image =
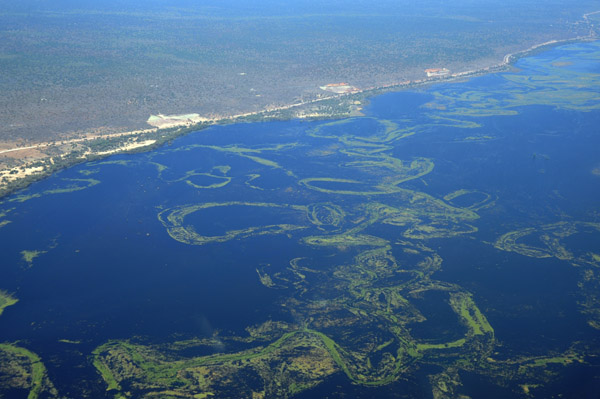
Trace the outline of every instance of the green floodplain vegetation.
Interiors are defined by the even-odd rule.
[[[537,75],[526,79],[515,73],[501,74],[505,84],[499,92],[489,92],[487,88],[455,96],[450,88],[433,91],[436,106],[428,106],[426,122],[410,123],[363,117],[320,123],[307,134],[323,146],[303,151],[303,162],[315,166],[301,170],[285,156],[303,147],[301,143],[268,144],[263,147],[234,144],[223,146],[195,144],[165,149],[161,153],[202,150],[219,156],[219,166],[192,170],[177,176],[153,154],[148,157],[158,179],[171,184],[184,184],[197,190],[228,190],[235,184],[260,193],[267,190],[261,178],[277,171],[293,181],[293,186],[272,189],[266,202],[223,196],[224,201],[186,203],[158,208],[157,217],[171,238],[185,245],[204,246],[265,236],[287,236],[301,245],[328,254],[326,267],[311,257],[290,259],[287,267],[273,268],[266,264],[256,268],[257,282],[280,292],[277,305],[295,321],[268,320],[246,328],[247,333],[158,343],[139,337],[107,341],[91,352],[91,361],[106,385],[107,392],[117,398],[241,398],[292,397],[317,386],[332,375],[342,373],[354,384],[373,387],[391,384],[424,364],[439,370],[428,377],[434,399],[458,397],[461,370],[476,373],[502,385],[517,383],[525,394],[532,394],[556,375],[556,368],[584,362],[588,348],[574,343],[567,351],[539,356],[517,355],[507,358],[497,356],[500,343],[476,296],[460,285],[435,278],[444,261],[429,240],[472,236],[485,212],[494,208],[498,198],[479,190],[460,187],[440,198],[420,190],[435,167],[435,160],[421,157],[402,159],[392,151],[401,141],[435,127],[447,126],[468,131],[481,125],[472,118],[516,114],[519,106],[539,104],[584,112],[600,108],[597,92],[600,76],[580,73],[558,65],[536,64],[536,59],[526,59]],[[526,227],[502,234],[492,245],[499,250],[535,258],[554,258],[580,269],[580,308],[592,328],[600,329],[600,254],[591,252],[579,253],[568,245],[568,239],[578,234],[598,234],[600,224],[572,221]],[[12,385],[31,389],[30,398],[36,398],[41,389],[53,392],[39,357],[12,344],[1,344],[0,354],[13,357]],[[444,304],[454,316],[454,324],[447,327],[465,332],[459,338],[445,339],[419,336],[414,327],[428,320],[417,301],[430,293],[440,293]],[[213,235],[205,232],[210,213],[243,208],[266,215],[267,223],[236,221],[235,226]],[[33,196],[64,194],[96,185],[100,181],[87,177]],[[139,167],[136,162],[110,161],[91,163],[86,176],[103,166]],[[235,170],[235,159],[241,159],[255,166],[251,172]],[[23,251],[23,259],[30,264],[42,251]],[[212,349],[213,355],[189,356],[191,349]],[[377,231],[395,229],[394,239]],[[592,59],[600,58],[600,50],[586,55]],[[318,176],[305,175],[307,171],[320,170]],[[294,198],[312,198],[312,202],[298,202]],[[3,295],[0,302],[9,303],[12,297]],[[25,375],[23,363],[32,365]],[[15,197],[19,203],[31,197]],[[222,347],[239,349],[221,352]]]

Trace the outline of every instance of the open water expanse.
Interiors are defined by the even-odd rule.
[[[600,390],[600,42],[565,45],[518,61],[511,71],[456,83],[441,83],[419,91],[391,93],[374,98],[361,117],[331,121],[290,121],[215,126],[175,140],[172,144],[148,153],[116,156],[70,168],[7,198],[0,205],[0,304],[6,305],[0,319],[0,398],[93,398],[287,398],[508,398],[597,398]]]

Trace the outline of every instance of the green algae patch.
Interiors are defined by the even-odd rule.
[[[307,216],[311,223],[321,228],[330,227],[339,227],[344,221],[346,214],[342,208],[332,203],[324,203],[320,204],[312,204],[307,207]]]
[[[71,344],[76,345],[81,344],[81,341],[76,340],[64,339],[59,339],[58,342],[67,344]]]
[[[408,229],[403,234],[404,237],[408,238],[424,240],[424,239],[439,238],[447,238],[457,236],[457,235],[474,233],[478,231],[477,227],[467,224],[463,224],[459,226],[453,226],[444,222],[440,223],[425,224],[416,224]]]
[[[120,392],[120,382],[126,380],[135,388],[143,388],[143,397],[160,396],[167,392],[174,397],[209,397],[226,388],[243,397],[250,397],[262,393],[267,397],[284,397],[315,386],[324,378],[334,373],[338,370],[322,340],[309,331],[294,331],[284,334],[278,339],[266,346],[235,353],[222,353],[201,357],[164,356],[160,347],[135,344],[124,341],[113,341],[94,350],[94,364],[110,389]],[[262,382],[260,388],[241,377],[250,373],[254,375]],[[184,344],[180,349],[186,349]]]
[[[232,169],[229,165],[222,165],[214,166],[211,170],[207,172],[196,170],[187,171],[183,176],[173,179],[169,179],[165,178],[164,173],[168,168],[161,164],[153,162],[152,164],[157,167],[159,177],[164,181],[169,183],[184,182],[190,186],[199,189],[214,189],[223,187],[227,185],[232,181],[232,177],[226,175]]]
[[[405,182],[419,178],[429,173],[433,170],[434,165],[431,160],[424,158],[416,159],[410,162],[405,162],[385,154],[379,154],[364,160],[358,160],[345,163],[344,166],[348,168],[356,168],[362,171],[379,171],[385,171],[385,175],[377,181],[369,181],[370,179],[363,181],[352,179],[333,177],[320,177],[306,178],[299,180],[299,184],[316,191],[327,194],[351,195],[358,196],[388,195],[403,191],[399,185]]]
[[[16,202],[21,203],[35,198],[39,198],[48,195],[63,194],[70,193],[87,189],[96,185],[100,183],[100,181],[96,179],[90,178],[65,178],[61,180],[67,183],[66,185],[46,190],[39,193],[31,194],[26,194],[18,195],[8,200],[10,202]]]
[[[259,174],[251,174],[247,175],[248,179],[245,181],[245,185],[253,189],[260,190],[264,190],[264,188],[252,184],[252,180],[253,181],[260,178],[262,176]]]
[[[215,183],[211,183],[199,184],[191,179],[187,179],[186,182],[189,185],[195,188],[202,189],[213,189],[220,188],[225,186],[231,182],[231,177],[213,175],[208,173],[204,173],[202,174],[198,174],[194,176],[202,176],[210,178],[217,181]]]
[[[92,353],[94,356],[93,364],[96,369],[103,379],[107,386],[106,391],[119,391],[121,388],[115,377],[109,367],[98,358],[98,354],[107,348],[111,344],[106,344],[94,350]]]
[[[469,329],[472,335],[494,334],[494,330],[485,317],[481,312],[472,299],[471,295],[464,293],[451,293],[450,300],[450,304],[456,313],[458,314]]]
[[[361,195],[365,196],[391,194],[395,191],[393,188],[385,188],[379,189],[379,187],[365,187],[365,184],[359,181],[347,179],[335,178],[307,178],[299,181],[299,183],[310,189],[324,193],[330,194],[353,195]],[[345,188],[335,187],[338,186],[342,186]],[[359,190],[359,188],[364,188],[364,190]],[[357,186],[355,190],[353,186]],[[328,182],[329,187],[326,186]]]
[[[326,236],[311,236],[303,238],[303,242],[309,245],[318,246],[350,247],[351,246],[385,246],[389,243],[387,240],[374,236],[362,234],[358,234],[354,235],[350,234],[338,234],[340,235]]]
[[[488,135],[479,135],[475,136],[469,136],[465,137],[462,139],[457,139],[453,141],[458,142],[463,142],[467,143],[478,142],[485,142],[493,140],[497,139],[496,138],[496,137]]]
[[[180,242],[192,245],[201,245],[218,242],[225,242],[237,238],[246,238],[256,236],[266,235],[287,234],[293,231],[304,229],[308,226],[302,225],[295,225],[287,223],[273,224],[247,227],[242,229],[229,230],[224,233],[226,234],[210,236],[198,234],[193,226],[186,224],[186,218],[195,213],[206,209],[237,206],[271,209],[284,209],[296,212],[306,221],[306,207],[298,205],[283,205],[272,203],[258,203],[231,201],[232,202],[214,203],[206,203],[195,205],[180,206],[175,208],[165,210],[159,213],[158,218],[172,238]]]
[[[463,338],[451,342],[435,344],[423,343],[417,343],[417,350],[422,351],[441,349],[458,348],[462,347],[467,341]]]
[[[576,363],[584,363],[584,358],[582,355],[575,353],[566,353],[560,356],[553,356],[532,358],[523,360],[519,366],[518,373],[523,374],[533,369],[538,368],[545,368],[552,365],[567,366]]]
[[[442,198],[454,206],[456,206],[474,210],[479,210],[484,208],[488,208],[494,205],[495,202],[490,194],[485,193],[478,190],[468,189],[460,189],[446,195]]]
[[[1,316],[5,308],[13,305],[17,303],[19,301],[18,300],[8,293],[4,291],[0,290],[0,314]]]
[[[265,272],[264,270],[257,268],[256,271],[259,277],[260,282],[266,287],[271,288],[277,287],[277,284],[273,282],[273,280],[270,275]]]
[[[529,227],[506,233],[497,239],[494,245],[497,248],[506,251],[515,252],[525,256],[537,258],[549,258],[554,257],[558,259],[568,261],[574,265],[579,266],[587,264],[593,266],[599,259],[588,253],[577,255],[566,247],[565,239],[578,234],[593,233],[597,234],[600,230],[600,223],[584,222],[575,221],[571,222],[561,222],[545,225],[538,227]],[[527,243],[523,242],[524,238],[528,238]],[[535,241],[537,245],[530,244]]]
[[[309,131],[309,135],[313,137],[332,139],[337,140],[347,145],[358,146],[363,146],[387,144],[409,137],[415,134],[418,130],[414,126],[402,127],[395,121],[370,117],[359,117],[355,118],[347,118],[330,122],[323,123]],[[343,126],[347,133],[340,135],[337,130]],[[335,131],[329,132],[330,128]]]
[[[28,267],[32,267],[34,259],[35,259],[45,253],[47,253],[47,251],[41,250],[22,250],[21,253],[22,259],[27,263]]]
[[[221,146],[199,145],[192,145],[187,147],[188,149],[197,148],[204,148],[216,151],[227,153],[248,159],[260,165],[276,169],[284,169],[280,164],[275,161],[259,156],[266,152],[276,153],[283,150],[293,148],[299,144],[297,143],[291,143],[287,144],[279,144],[272,147],[253,148],[249,148],[238,145],[232,145],[220,147]],[[294,174],[290,171],[288,171],[290,175]]]

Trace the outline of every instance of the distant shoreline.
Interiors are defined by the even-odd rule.
[[[535,53],[561,45],[572,43],[596,41],[598,37],[589,35],[574,38],[559,40],[552,40],[539,44],[534,45],[526,49],[505,55],[501,63],[473,70],[458,72],[445,76],[403,81],[380,86],[370,87],[347,93],[338,94],[328,97],[310,100],[303,102],[274,107],[268,107],[262,110],[227,116],[223,116],[211,118],[200,118],[198,123],[220,124],[225,121],[229,122],[244,118],[255,116],[259,116],[267,113],[298,108],[308,105],[329,101],[333,99],[355,96],[359,94],[368,96],[377,95],[379,91],[393,91],[397,89],[404,90],[427,85],[470,78],[503,71],[509,66],[521,59]],[[197,124],[192,121],[190,122],[184,121],[178,124],[172,123],[167,125],[168,128],[179,127],[188,127]],[[175,119],[181,115],[170,115]],[[600,13],[599,11],[590,14]]]
[[[60,147],[78,145],[82,147],[81,151],[68,152],[54,157],[48,156],[39,160],[21,165],[17,167],[0,170],[0,199],[26,187],[35,182],[50,176],[54,173],[80,163],[101,159],[110,155],[151,151],[180,136],[212,126],[235,123],[268,121],[275,120],[305,119],[309,120],[351,117],[350,113],[313,114],[281,116],[281,111],[288,111],[319,103],[348,98],[370,98],[388,92],[407,90],[439,83],[457,81],[503,71],[520,59],[557,46],[573,43],[598,41],[598,36],[591,30],[589,35],[560,40],[550,40],[513,53],[506,54],[500,63],[478,69],[453,73],[445,76],[406,81],[361,89],[351,92],[275,107],[268,107],[262,110],[234,115],[184,120],[180,123],[172,123],[164,127],[109,134],[101,134],[42,143],[21,147],[16,147],[0,150],[0,155],[42,149],[57,149],[60,153]],[[583,19],[589,23],[588,15],[599,14],[600,10],[583,15]],[[172,115],[173,119],[179,115]]]

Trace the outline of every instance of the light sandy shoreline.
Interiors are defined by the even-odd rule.
[[[155,141],[157,140],[146,140],[142,142],[132,142],[126,143],[122,146],[118,148],[112,150],[97,152],[96,151],[95,155],[101,155],[114,154],[120,152],[130,151],[131,150],[149,146],[157,142]]]
[[[129,131],[118,133],[109,134],[91,135],[82,138],[78,138],[62,140],[56,140],[52,142],[44,142],[37,144],[28,146],[18,147],[9,148],[9,149],[0,150],[0,155],[12,152],[16,152],[25,150],[30,149],[39,149],[50,146],[55,145],[58,143],[63,144],[78,143],[96,139],[105,138],[110,138],[128,136],[134,136],[151,132],[154,132],[158,129],[154,128],[155,129],[148,129]]]
[[[6,178],[7,182],[11,182],[28,176],[37,174],[43,172],[44,168],[42,167],[26,167],[22,168],[16,167],[17,168],[6,169],[0,171],[0,179]]]
[[[50,165],[55,165],[56,161],[67,156],[68,152],[52,156],[46,154],[42,151],[78,144],[85,148],[86,143],[104,139],[122,138],[125,140],[109,150],[99,151],[86,150],[79,158],[82,160],[92,157],[104,156],[119,153],[150,146],[156,143],[156,139],[148,139],[141,141],[134,141],[137,137],[150,133],[155,133],[157,128],[149,129],[137,130],[105,135],[92,135],[71,139],[40,143],[33,145],[16,147],[0,150],[0,156],[9,156],[13,158],[19,159],[19,153],[23,153],[25,157],[32,158],[26,160],[20,165],[0,169],[0,190],[5,189],[15,182],[22,179],[32,176],[38,176],[43,177],[49,174],[45,166],[31,166],[45,160]],[[32,151],[36,152],[32,157]]]

